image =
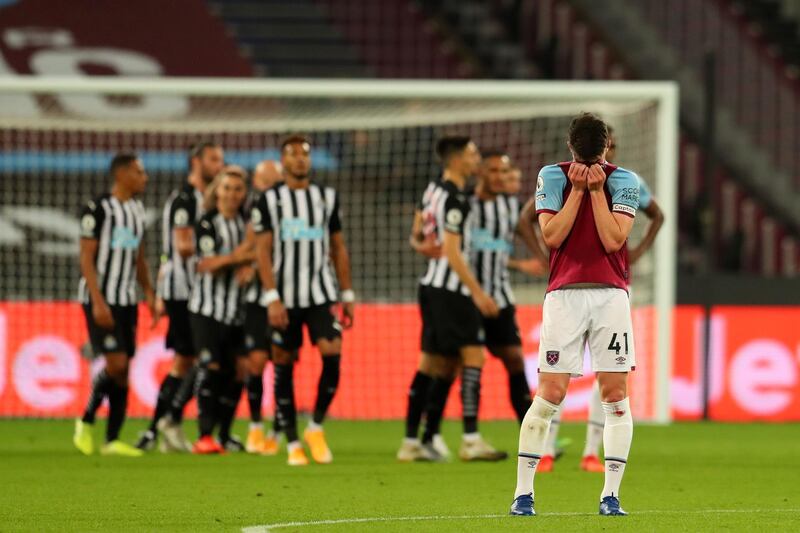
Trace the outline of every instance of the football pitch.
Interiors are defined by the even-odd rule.
[[[585,426],[565,423],[561,435],[574,441],[553,472],[536,476],[536,517],[506,517],[515,484],[517,428],[512,422],[484,423],[481,430],[490,442],[513,455],[504,463],[399,464],[393,459],[402,433],[401,422],[331,422],[326,425],[335,463],[327,466],[287,467],[284,453],[274,458],[231,453],[225,456],[165,455],[155,452],[138,459],[81,456],[71,445],[72,421],[1,420],[0,424],[2,479],[0,489],[0,531],[300,531],[510,531],[540,529],[552,531],[610,530],[615,531],[796,531],[800,526],[800,425],[676,424],[668,427],[638,426],[620,496],[629,517],[601,517],[596,515],[603,474],[582,473],[578,468]],[[445,436],[454,452],[459,441],[459,423],[445,422]],[[144,421],[128,421],[123,437],[132,442]],[[238,434],[245,435],[245,422],[238,422]]]

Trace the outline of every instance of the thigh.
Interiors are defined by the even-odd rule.
[[[316,345],[323,341],[327,341],[333,343],[341,338],[342,332],[342,327],[329,305],[310,307],[306,313],[306,323],[312,344]]]
[[[281,350],[290,353],[297,351],[302,345],[303,341],[303,328],[306,318],[305,309],[287,309],[289,321],[287,328],[283,329],[272,328],[271,333],[271,340],[272,344]]]
[[[119,341],[120,349],[119,351],[125,354],[129,357],[134,357],[136,348],[136,330],[138,322],[138,306],[133,305],[131,306],[112,306],[111,310],[115,321],[115,335]]]
[[[543,319],[540,336],[539,359],[539,372],[544,373],[566,373],[576,377],[582,375],[583,369],[583,355],[588,325],[588,312],[583,288],[551,291],[546,295],[543,310]]]
[[[497,348],[522,345],[521,338],[516,318],[515,307],[512,305],[502,309],[497,318],[484,318],[483,322],[485,333],[485,344],[494,356]]]
[[[244,340],[245,348],[248,352],[259,351],[266,352],[269,348],[269,344],[267,316],[266,308],[254,303],[251,303],[246,306],[245,312],[244,329]]]
[[[620,289],[592,289],[590,298],[591,302],[591,324],[589,334],[589,343],[592,360],[592,368],[594,372],[627,372],[635,368],[635,354],[632,322],[629,301],[627,293]]]
[[[432,331],[433,343],[436,349],[431,351],[444,355],[458,357],[462,348],[466,346],[484,346],[485,335],[481,316],[477,308],[469,297],[442,289],[432,289],[430,294],[431,314],[433,325]]]
[[[189,312],[186,301],[165,301],[165,307],[168,318],[168,328],[166,338],[166,347],[173,350],[177,354],[187,356],[192,356],[196,353],[192,336],[189,316]]]
[[[198,352],[199,364],[207,366],[213,363],[220,367],[224,362],[226,355],[224,344],[222,324],[208,317],[194,313],[190,313],[190,320],[193,336],[195,346]]]

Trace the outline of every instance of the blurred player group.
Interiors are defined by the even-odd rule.
[[[311,180],[311,145],[304,136],[290,136],[281,145],[281,164],[265,160],[255,169],[252,191],[248,192],[248,173],[241,167],[225,163],[223,148],[214,142],[201,142],[190,148],[188,181],[166,199],[162,223],[162,258],[156,289],[152,285],[143,245],[144,209],[135,196],[144,191],[148,177],[140,159],[133,153],[117,154],[111,164],[112,190],[87,203],[81,216],[80,291],[93,351],[105,357],[105,367],[95,376],[84,416],[76,422],[74,445],[86,455],[94,453],[93,423],[104,397],[108,399],[109,413],[103,454],[137,456],[159,445],[160,451],[210,454],[240,451],[273,455],[279,451],[280,435],[285,435],[289,465],[309,464],[298,433],[292,370],[303,342],[303,326],[323,357],[316,404],[303,437],[316,463],[332,462],[322,424],[338,388],[342,330],[352,325],[355,296],[351,286],[348,254],[343,237],[337,191]],[[134,447],[118,439],[125,416],[129,359],[134,356],[137,313],[136,283],[140,285],[155,324],[164,312],[170,320],[165,344],[175,352],[172,368],[161,384],[152,421]],[[262,422],[263,374],[268,359],[274,364],[275,421],[267,433]],[[251,422],[245,444],[230,432],[242,389],[246,388]],[[199,438],[191,444],[184,435],[182,419],[187,402],[197,396]]]
[[[224,163],[223,147],[211,142],[198,143],[190,150],[188,182],[169,196],[162,212],[162,260],[156,289],[152,286],[143,248],[144,209],[135,196],[143,191],[148,177],[135,154],[118,154],[111,163],[112,190],[88,203],[81,215],[80,292],[93,351],[104,354],[106,366],[95,378],[84,416],[76,422],[75,445],[84,453],[93,454],[92,424],[104,397],[110,406],[103,453],[136,456],[152,448],[204,454],[237,451],[275,455],[285,435],[289,465],[309,464],[297,428],[293,373],[305,326],[323,361],[314,410],[302,437],[318,464],[333,461],[322,425],[339,383],[343,329],[353,326],[354,297],[336,190],[311,180],[311,144],[304,136],[291,136],[281,144],[281,164],[265,161],[256,168],[250,193],[245,169]],[[609,163],[617,147],[610,127],[593,114],[581,114],[571,121],[567,143],[574,160],[544,167],[539,173],[534,197],[520,207],[521,174],[504,149],[479,149],[468,136],[440,138],[435,147],[443,172],[427,186],[415,212],[409,243],[429,263],[417,289],[422,324],[420,361],[409,388],[404,434],[397,460],[445,462],[452,455],[439,430],[452,384],[460,375],[463,433],[458,455],[463,461],[501,461],[509,455],[488,443],[479,432],[481,376],[486,351],[501,360],[508,374],[509,400],[521,425],[518,455],[518,481],[511,515],[534,515],[533,474],[551,471],[559,453],[557,443],[560,409],[571,376],[581,376],[587,346],[596,375],[581,469],[606,473],[599,514],[622,515],[618,491],[633,435],[626,377],[636,364],[629,298],[630,267],[652,244],[664,217],[644,182],[635,173]],[[163,312],[170,318],[166,344],[176,353],[169,374],[163,379],[151,423],[134,448],[118,439],[126,408],[128,363],[134,352],[138,282],[155,322]],[[539,387],[533,400],[527,380],[509,268],[537,276],[549,275],[539,352]],[[263,373],[268,360],[274,365],[275,420],[268,433],[262,424]],[[246,387],[251,421],[245,444],[230,432],[236,409]],[[185,437],[181,418],[191,397],[197,396],[199,438],[192,444]],[[641,242],[629,251],[626,242],[639,208],[652,220]],[[517,236],[529,251],[527,260],[512,257]],[[598,457],[602,439],[605,459]]]

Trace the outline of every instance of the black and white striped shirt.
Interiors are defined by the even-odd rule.
[[[256,233],[273,232],[273,247],[272,260],[276,286],[284,305],[288,308],[304,308],[332,303],[338,300],[338,287],[330,259],[330,236],[341,231],[338,196],[335,189],[311,182],[307,188],[292,189],[286,184],[278,184],[264,193],[251,213],[251,222]],[[264,292],[260,304],[265,305]]]
[[[256,273],[253,278],[253,279],[244,290],[245,293],[244,298],[245,302],[249,304],[258,303],[261,296],[261,284],[260,279],[256,269]],[[252,212],[259,199],[263,194],[263,192],[254,188],[250,190],[242,208],[244,215],[245,222],[249,223],[251,218]]]
[[[81,212],[81,238],[98,240],[98,246],[95,262],[100,290],[107,304],[122,306],[136,305],[138,301],[136,287],[137,282],[136,263],[145,227],[145,210],[140,200],[132,199],[122,202],[110,194],[105,194],[86,204]],[[90,303],[90,297],[85,278],[81,277],[79,285],[79,300],[83,303]]]
[[[469,222],[471,211],[468,195],[465,191],[459,190],[452,181],[441,181],[429,185],[425,192],[421,203],[423,220],[423,231],[426,235],[434,235],[439,243],[444,242],[444,232],[454,233],[462,236],[461,247],[462,252],[468,263],[471,234],[471,226]],[[457,275],[450,267],[446,256],[435,259],[430,259],[427,270],[420,281],[421,285],[445,289],[452,292],[458,292],[469,297],[470,292]]]
[[[196,256],[184,259],[178,252],[174,244],[174,230],[178,228],[193,227],[199,220],[203,214],[203,194],[191,185],[187,183],[183,188],[175,190],[170,194],[164,206],[162,220],[162,263],[160,271],[158,288],[160,296],[165,300],[180,301],[185,301],[189,299],[192,283],[195,274]]]
[[[509,279],[508,264],[513,248],[515,232],[519,219],[519,203],[516,197],[500,194],[493,200],[482,201],[475,194],[470,200],[472,211],[471,222],[470,263],[483,290],[494,299],[500,309],[514,304],[514,298]]]
[[[188,307],[191,312],[208,317],[225,324],[237,325],[242,324],[241,293],[233,267],[215,272],[207,272],[195,276]],[[245,238],[245,222],[240,212],[233,218],[227,219],[217,210],[213,209],[202,216],[195,228],[196,250],[199,259],[221,255],[229,255]]]

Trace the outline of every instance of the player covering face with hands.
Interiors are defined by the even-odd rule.
[[[582,375],[584,347],[588,341],[592,360],[592,370],[597,374],[606,418],[604,432],[605,466],[605,484],[601,493],[599,512],[603,515],[624,515],[619,499],[619,489],[631,445],[633,425],[627,393],[627,373],[635,367],[634,343],[628,294],[629,270],[625,246],[639,203],[639,181],[634,173],[607,163],[605,157],[609,144],[609,134],[604,122],[593,114],[581,114],[573,119],[568,134],[568,145],[574,161],[545,166],[540,172],[537,182],[536,207],[543,238],[550,249],[550,277],[544,304],[539,357],[539,388],[520,430],[517,485],[510,513],[516,515],[534,515],[534,473],[544,453],[550,422],[565,397],[570,377]]]

